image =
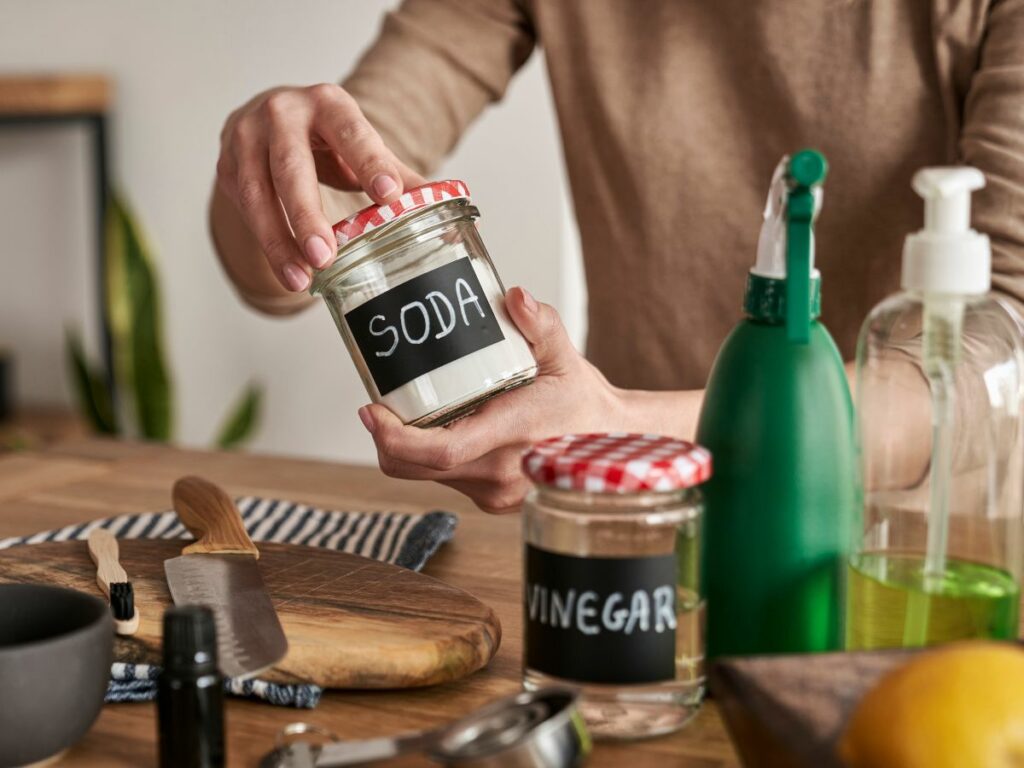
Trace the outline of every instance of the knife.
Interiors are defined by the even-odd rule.
[[[184,548],[181,556],[165,561],[165,575],[175,605],[197,604],[208,606],[214,613],[220,670],[228,678],[250,678],[286,656],[288,646],[286,638],[257,566],[258,550],[248,535],[233,501],[220,487],[199,477],[190,476],[178,479],[173,488],[173,506],[180,520],[197,540]]]

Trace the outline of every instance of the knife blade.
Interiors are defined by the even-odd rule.
[[[236,678],[252,677],[282,659],[287,653],[287,640],[256,564],[260,553],[246,532],[240,516],[231,498],[219,486],[197,477],[185,477],[176,482],[173,491],[174,508],[179,518],[197,540],[184,548],[181,556],[164,561],[165,573],[172,598],[176,605],[197,604],[208,606],[213,611],[217,634],[219,666],[224,676]]]

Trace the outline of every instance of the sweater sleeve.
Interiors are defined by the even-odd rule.
[[[993,289],[1011,300],[1019,310],[1024,306],[1024,0],[997,0],[991,6],[982,44],[979,61],[968,90],[959,145],[961,160],[985,172],[987,186],[974,196],[972,216],[975,228],[989,235],[993,252]]]
[[[502,97],[512,77],[530,56],[535,44],[534,30],[522,0],[405,0],[398,9],[386,15],[380,35],[342,85],[353,95],[367,117],[398,157],[422,174],[430,174],[486,105]]]

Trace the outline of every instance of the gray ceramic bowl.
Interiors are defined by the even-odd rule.
[[[99,598],[74,590],[34,584],[0,584],[0,768],[27,765],[55,755],[71,746],[84,735],[98,716],[109,678],[113,647],[113,624],[109,607]]]

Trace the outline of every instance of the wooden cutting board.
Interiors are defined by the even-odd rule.
[[[459,679],[484,667],[496,653],[502,636],[499,620],[490,608],[466,592],[423,574],[355,555],[306,546],[260,542],[258,566],[289,643],[288,655],[276,666],[260,674],[258,678],[283,683],[310,682],[326,687],[366,689],[418,687]],[[137,635],[115,640],[115,659],[125,662],[159,664],[163,612],[172,602],[164,577],[163,562],[182,553],[183,540],[126,540],[120,540],[120,560],[132,583],[141,620]],[[96,584],[96,571],[84,541],[17,546],[0,552],[0,583],[51,583],[102,596]]]
[[[907,661],[920,650],[889,650],[883,651],[724,659],[711,666],[710,687],[745,767],[750,768],[842,768],[834,749],[847,720],[861,698],[885,673]]]

